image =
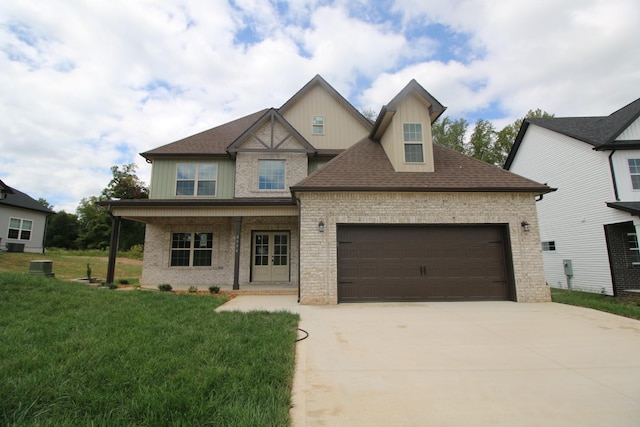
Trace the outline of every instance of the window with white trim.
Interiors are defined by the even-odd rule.
[[[216,196],[217,171],[217,163],[177,163],[176,186],[176,196]]]
[[[208,266],[212,266],[213,240],[213,233],[203,232],[176,232],[172,234],[171,255],[170,266],[175,267],[187,267]]]
[[[637,234],[635,233],[627,233],[628,242],[629,246],[629,253],[632,264],[636,265],[636,264],[640,265],[640,247],[638,243]]]
[[[259,160],[259,186],[259,190],[285,190],[285,160]]]
[[[422,123],[403,123],[403,130],[404,154],[404,159],[406,163],[423,163],[424,161],[423,144]]]
[[[312,134],[315,135],[324,135],[324,116],[320,115],[316,115],[318,116],[313,116],[312,123]]]
[[[632,187],[635,190],[640,190],[640,159],[628,159],[629,170],[631,179]]]
[[[10,218],[8,232],[7,236],[9,239],[30,240],[33,223],[33,221],[25,219],[15,218]]]
[[[555,251],[556,249],[555,241],[543,241],[542,244],[542,250],[545,251]]]

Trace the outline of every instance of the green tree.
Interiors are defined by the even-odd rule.
[[[45,207],[49,209],[53,210],[54,206],[49,203],[46,199],[42,198],[38,198],[38,202]]]
[[[139,178],[136,173],[137,168],[135,164],[131,164],[123,165],[121,169],[117,166],[111,167],[113,177],[105,189],[101,193],[102,198],[119,200],[128,199],[146,199],[150,196],[148,189],[145,185]],[[139,222],[123,219],[120,226],[120,232],[118,246],[118,250],[127,250],[136,245],[142,245],[144,242],[145,224]]]
[[[111,169],[113,176],[107,187],[102,191],[102,195],[108,199],[147,199],[149,195],[148,189],[142,181],[137,177],[136,172],[137,166],[132,163],[122,166],[122,170],[117,166],[112,166]]]
[[[498,158],[495,148],[496,131],[492,123],[486,120],[478,119],[473,130],[466,148],[467,154],[477,159],[493,164],[497,164]]]
[[[445,117],[433,123],[432,130],[433,142],[455,150],[462,153],[465,153],[465,137],[469,123],[464,119],[460,118],[452,121],[449,117]]]
[[[106,199],[102,197],[91,196],[87,198],[83,198],[76,211],[78,219],[79,229],[77,241],[77,245],[79,249],[104,249],[108,247],[110,243],[111,228],[112,220],[106,208],[96,204]]]
[[[79,226],[78,218],[75,214],[68,213],[63,210],[49,217],[45,243],[47,247],[52,247],[68,249],[76,249],[78,236]]]

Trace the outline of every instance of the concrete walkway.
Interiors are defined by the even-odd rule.
[[[287,310],[301,314],[300,327],[309,333],[309,337],[298,343],[291,415],[295,426],[640,426],[640,322],[592,310],[552,303],[528,304],[505,302],[344,304],[336,306],[297,306],[296,296],[240,296],[223,305],[220,310]]]

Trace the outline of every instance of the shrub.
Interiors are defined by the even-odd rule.
[[[172,290],[172,286],[169,284],[160,284],[159,286],[158,284],[158,289],[163,292],[169,292]]]
[[[197,286],[193,286],[193,285],[189,287],[188,290],[189,293],[194,293],[198,291],[198,290]]]
[[[124,285],[128,285],[129,283],[130,282],[126,279],[120,279],[119,282],[119,284]]]
[[[214,294],[218,294],[220,290],[220,287],[216,286],[210,286],[209,289],[210,293]]]

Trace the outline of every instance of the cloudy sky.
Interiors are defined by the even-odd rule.
[[[445,114],[453,118],[490,119],[498,129],[538,107],[558,116],[607,115],[640,97],[640,2],[634,0],[411,0],[24,0],[0,2],[0,180],[36,198],[46,198],[56,209],[74,213],[81,198],[99,194],[111,178],[110,166],[137,163],[140,177],[148,184],[151,167],[137,154],[264,108],[278,107],[318,73],[358,108],[378,110],[413,78],[449,109]]]

